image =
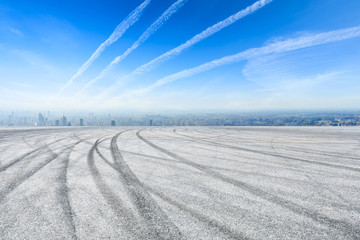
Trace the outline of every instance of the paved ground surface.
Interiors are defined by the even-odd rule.
[[[360,239],[360,128],[322,127],[245,127],[223,128],[219,127],[165,128],[0,128],[0,239]]]

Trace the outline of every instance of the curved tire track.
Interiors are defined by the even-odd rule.
[[[354,239],[360,239],[360,230],[358,226],[354,226],[347,222],[339,220],[333,219],[325,215],[309,209],[303,207],[293,202],[267,192],[257,188],[245,182],[240,181],[223,175],[208,168],[200,164],[195,163],[184,158],[161,147],[144,138],[144,137],[140,135],[141,130],[136,133],[139,139],[161,152],[187,164],[199,170],[204,172],[213,177],[222,181],[238,187],[252,194],[282,207],[296,214],[307,217],[317,222],[339,230]]]
[[[26,153],[16,158],[12,161],[9,163],[5,164],[0,167],[0,172],[4,171],[11,167],[15,164],[21,161],[26,159],[29,156],[35,153],[45,149],[46,148],[47,148],[51,145],[63,140],[67,138],[62,138],[48,144],[46,144],[40,147]],[[35,157],[38,155],[34,156]],[[39,154],[41,154],[40,152]]]
[[[250,238],[249,238],[243,234],[235,232],[227,227],[227,226],[218,221],[214,219],[211,219],[205,215],[199,212],[192,209],[190,209],[183,204],[180,203],[168,197],[162,193],[152,188],[147,186],[147,190],[153,194],[160,198],[164,201],[174,206],[182,211],[187,213],[193,217],[208,225],[210,227],[215,229],[221,233],[227,236],[231,239],[242,240],[250,240]]]
[[[112,164],[115,170],[119,172],[120,179],[126,187],[129,195],[150,231],[150,235],[147,236],[147,238],[156,239],[183,239],[182,233],[173,222],[171,222],[165,212],[160,208],[156,202],[151,196],[143,185],[129,167],[124,160],[119,150],[117,143],[118,136],[122,133],[118,133],[112,138],[110,148],[112,156],[114,163]]]
[[[279,154],[268,152],[251,149],[235,146],[219,143],[203,139],[201,139],[178,133],[177,131],[173,131],[176,133],[182,136],[195,140],[195,142],[198,141],[205,142],[214,146],[226,148],[243,151],[254,153],[271,156],[279,158],[291,160],[305,163],[314,165],[318,165],[323,166],[339,169],[349,170],[357,172],[360,172],[360,168],[356,168],[352,167],[339,165],[325,162],[321,162],[303,159],[293,157],[289,156],[284,156]]]
[[[85,140],[79,140],[71,146],[68,150],[67,154],[61,160],[61,165],[59,173],[58,181],[59,183],[59,187],[57,192],[59,201],[63,211],[66,221],[68,229],[68,237],[71,239],[78,239],[77,235],[76,234],[76,229],[73,217],[74,215],[71,205],[70,199],[69,196],[69,191],[67,177],[68,167],[71,153],[77,145],[84,141]]]
[[[0,203],[5,199],[8,194],[9,194],[20,185],[36,173],[54,160],[59,156],[68,150],[67,148],[64,150],[60,151],[60,153],[52,153],[49,151],[50,152],[50,156],[44,161],[40,163],[35,167],[29,171],[20,176],[16,178],[8,184],[2,189],[0,191]],[[48,147],[48,145],[47,145],[43,147]]]
[[[122,200],[112,192],[112,191],[101,176],[100,172],[95,164],[94,155],[95,150],[101,141],[98,139],[91,148],[88,153],[87,162],[90,172],[99,191],[113,211],[120,220],[119,225],[124,228],[125,231],[131,236],[139,238],[142,232],[142,231],[133,213],[127,208]],[[136,226],[136,231],[131,231],[135,228],[133,227]]]

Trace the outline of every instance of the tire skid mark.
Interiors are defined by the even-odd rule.
[[[8,140],[12,134],[11,132],[9,133],[5,133],[0,136],[0,143],[2,143],[8,141]]]
[[[89,138],[85,138],[84,143],[89,144],[87,145],[93,146],[94,142],[93,144],[93,141],[90,141],[88,140],[96,137],[87,137]],[[78,136],[78,135],[74,133],[73,137],[76,139],[80,140],[84,140]],[[105,138],[102,140],[100,141],[104,141],[111,138],[112,137],[108,137],[106,138]]]
[[[318,189],[319,189],[318,194],[321,195],[323,191],[327,191],[329,193],[333,196],[335,196],[335,197],[343,202],[343,204],[337,204],[331,203],[332,206],[337,208],[339,209],[343,209],[349,211],[349,207],[352,211],[360,212],[360,208],[353,206],[351,204],[348,200],[344,198],[338,193],[332,190],[326,185],[316,181],[315,178],[310,176],[309,174],[305,173],[306,174],[302,174],[308,179],[308,184],[310,184]],[[275,148],[274,143],[275,140],[279,138],[280,137],[275,137],[277,138],[273,138],[271,142],[271,147],[275,153],[278,153],[277,148]],[[289,162],[287,165],[292,166]]]
[[[98,169],[95,164],[94,156],[94,152],[98,145],[101,141],[98,139],[91,148],[88,153],[87,161],[90,172],[99,191],[113,211],[120,220],[121,225],[128,234],[137,238],[137,239],[141,239],[141,236],[145,236],[141,227],[137,222],[135,217],[133,213],[126,207],[124,202],[120,198],[115,195],[102,178],[100,173]]]
[[[114,163],[112,164],[115,170],[119,172],[120,179],[126,188],[130,197],[143,219],[145,223],[149,229],[150,233],[146,238],[161,239],[183,239],[182,233],[178,228],[168,217],[165,213],[151,196],[143,185],[129,167],[123,158],[118,147],[117,142],[118,137],[122,133],[118,133],[112,138],[110,146],[111,153]]]
[[[7,170],[8,168],[21,161],[25,159],[29,156],[44,149],[49,147],[49,146],[61,141],[67,138],[62,138],[48,144],[46,144],[40,147],[26,153],[16,158],[12,161],[9,163],[5,164],[1,166],[0,167],[0,172]],[[41,154],[40,152],[38,155]],[[33,156],[36,157],[37,155]]]
[[[126,151],[122,150],[121,152],[137,156],[144,158],[150,159],[154,159],[168,162],[174,162],[174,160],[173,159],[169,159],[155,156],[142,153],[139,153],[130,151]],[[179,161],[175,159],[175,162],[179,163],[183,163]]]
[[[128,151],[126,151],[122,150],[123,153],[126,153],[138,156],[145,158],[152,159],[157,159],[163,161],[172,162],[175,160],[172,160],[155,156],[144,154]],[[296,170],[296,172],[301,172],[308,173],[307,171],[303,171],[293,167],[289,165],[289,167],[279,166],[276,167],[281,168],[292,171]],[[214,151],[213,148],[209,147],[208,148],[204,147],[201,147],[197,146],[198,149],[202,149],[208,151],[206,152],[213,151]],[[221,159],[225,161],[235,162],[238,163],[238,161],[236,160],[225,158],[218,158],[216,159]],[[204,167],[207,167],[215,169],[218,167],[212,166],[201,165]],[[257,166],[258,164],[251,163],[247,162],[246,164],[251,164]],[[175,159],[176,162],[184,164],[184,163]],[[230,154],[237,157],[238,157],[238,154]],[[224,170],[231,170],[229,169],[223,169],[219,168],[219,169]]]
[[[146,189],[150,192],[164,201],[174,206],[182,211],[187,213],[193,217],[213,228],[225,235],[226,235],[232,239],[241,240],[249,240],[251,239],[243,234],[235,232],[227,227],[227,226],[218,221],[214,219],[212,219],[205,215],[193,209],[188,208],[187,206],[176,201],[168,197],[162,193],[146,185]]]
[[[86,143],[86,141],[94,137],[89,137],[82,139],[78,138],[74,136],[72,137],[71,138],[76,141],[76,145],[78,145],[80,143]],[[75,151],[73,150],[73,146],[70,147],[66,144],[61,144],[61,143],[59,144],[63,146],[61,147],[65,147],[67,148],[72,150],[70,151]],[[93,145],[93,144],[94,143],[90,144]]]
[[[297,153],[304,153],[311,154],[328,157],[334,157],[338,158],[347,159],[351,161],[353,160],[354,161],[357,163],[360,159],[352,156],[345,156],[337,154],[324,152],[322,151],[316,150],[318,151],[309,151],[304,148],[291,146],[293,147],[288,147],[281,149],[284,150],[289,151]],[[276,137],[272,139],[270,143],[273,150],[275,152],[278,154],[279,154],[276,147],[275,146],[275,140],[280,138],[281,137]]]
[[[22,138],[23,142],[29,147],[31,148],[35,148],[38,144],[39,142],[35,141],[37,144],[34,145],[33,145],[29,142],[27,138],[35,139],[37,138],[41,138],[43,136],[41,132],[38,132],[34,133],[30,133],[26,135],[23,135]]]
[[[310,184],[311,184],[319,189],[318,195],[321,195],[323,191],[327,191],[329,193],[333,196],[337,198],[343,204],[335,203],[331,203],[331,206],[338,209],[344,209],[342,210],[352,211],[360,213],[360,208],[352,205],[350,201],[349,200],[344,198],[341,194],[336,192],[336,191],[331,190],[329,187],[324,184],[322,184],[314,179],[315,178],[308,175],[304,175],[309,179]]]
[[[181,134],[176,131],[176,133],[185,137],[193,139],[196,141],[200,141],[208,143],[213,145],[214,146],[227,148],[237,150],[250,152],[265,155],[276,157],[284,159],[292,160],[300,162],[302,162],[315,165],[320,165],[333,168],[348,170],[359,172],[360,172],[360,168],[356,168],[347,166],[343,166],[335,164],[325,162],[321,162],[309,160],[302,159],[289,156],[284,156],[279,154],[268,152],[251,149],[235,146],[219,143],[193,137],[182,134]]]
[[[54,160],[59,156],[68,150],[66,149],[58,153],[52,153],[52,152],[48,150],[50,154],[50,156],[44,161],[40,163],[35,167],[21,176],[20,176],[15,179],[1,190],[0,191],[0,203],[5,199],[8,194],[9,194],[20,185],[47,165]],[[49,146],[47,145],[43,147],[47,148]]]
[[[168,197],[162,193],[147,185],[143,185],[147,190],[149,192],[160,198],[164,201],[174,206],[182,211],[187,213],[198,220],[206,224],[210,227],[215,229],[229,238],[226,239],[248,240],[250,238],[241,233],[235,232],[227,227],[227,226],[218,221],[214,219],[211,219],[207,216],[193,209],[188,208],[187,206],[176,201]],[[175,162],[179,163],[184,164],[184,163],[176,159],[172,160],[164,158],[154,157],[155,158],[164,161],[171,162]],[[148,159],[154,158],[150,155],[141,154],[134,154]],[[105,158],[103,158],[108,164],[114,168],[113,164],[112,164]],[[126,152],[129,153],[133,154],[133,152]],[[171,164],[169,167],[173,167]],[[121,152],[125,152],[127,151],[123,151]]]
[[[201,165],[188,160],[157,145],[151,142],[140,135],[141,130],[136,133],[137,137],[149,145],[163,153],[181,161],[201,171],[205,172],[209,175],[217,179],[219,179],[225,182],[238,187],[252,194],[270,202],[280,206],[298,215],[307,217],[317,222],[342,231],[344,234],[348,235],[354,239],[360,239],[360,230],[358,226],[354,226],[347,222],[339,220],[333,219],[327,216],[316,211],[311,210],[303,207],[302,206],[291,201],[262,190],[251,185],[245,182],[228,177]]]
[[[298,153],[304,153],[320,155],[320,156],[333,157],[347,159],[356,161],[360,161],[360,158],[358,158],[350,156],[346,156],[329,153],[322,152],[316,151],[318,152],[311,152],[305,149],[293,147],[289,148],[284,148],[284,150],[290,151]]]
[[[206,140],[231,140],[233,139],[229,139],[223,138],[221,137],[226,137],[230,135],[228,134],[222,134],[214,135],[206,134],[197,130],[198,131],[193,130],[195,131],[192,131],[192,133],[197,133],[198,135],[202,135],[202,137],[197,137],[197,139]],[[173,129],[173,132],[179,134],[177,135],[181,135],[183,134],[177,133],[177,129]],[[243,140],[247,140],[244,138],[240,138],[237,136],[236,136],[237,138]]]
[[[243,171],[227,168],[219,167],[208,165],[201,164],[202,167],[211,169],[216,170],[231,172],[232,172],[243,175],[255,175],[261,177],[265,177],[279,180],[290,181],[298,183],[308,184],[309,182],[306,181],[293,178],[290,178],[275,176],[270,175],[256,172],[251,172]],[[126,153],[144,158],[151,161],[155,161],[153,162],[160,165],[166,165],[164,166],[170,167],[174,169],[178,170],[181,169],[177,167],[172,163],[179,163],[183,165],[188,166],[188,165],[183,162],[176,159],[171,159],[149,155],[145,154],[122,150],[121,153]],[[193,174],[199,173],[204,174],[204,172],[194,172]],[[285,168],[288,170],[294,170],[291,168]],[[319,184],[313,184],[314,186],[318,186],[319,188]],[[164,162],[166,162],[161,164],[160,164],[159,161]],[[308,174],[308,171],[303,173]],[[106,158],[104,161],[108,161]],[[301,170],[297,170],[298,173]],[[104,159],[102,155],[101,157]],[[228,159],[223,159],[226,160]],[[155,160],[160,160],[158,161]]]
[[[184,169],[174,165],[174,163],[178,163],[185,166],[189,166],[182,162],[175,159],[170,159],[152,156],[153,155],[140,154],[132,152],[122,150],[121,152],[122,152],[134,155],[137,156],[141,156],[139,157],[144,158],[148,161],[152,161],[154,165],[155,164],[172,168],[173,169],[178,171],[180,170],[184,171]],[[110,165],[114,168],[114,165],[105,158],[102,157],[104,156],[100,156],[106,163]],[[206,174],[202,172],[195,171],[191,174],[201,175],[202,176],[206,175]],[[162,177],[160,178],[168,180],[170,179]],[[160,177],[161,176],[158,176],[156,177]]]
[[[4,171],[15,164],[23,160],[29,156],[35,153],[45,149],[46,148],[67,138],[62,138],[55,141],[44,145],[26,153],[25,153],[11,161],[10,163],[5,164],[1,166],[0,167],[0,172],[2,172]],[[42,153],[40,153],[34,156],[35,157]]]
[[[77,145],[84,141],[83,140],[79,140],[71,146],[65,156],[61,159],[62,165],[60,169],[58,180],[59,180],[58,198],[64,214],[68,228],[69,232],[69,237],[72,239],[78,239],[77,235],[76,234],[76,229],[73,217],[74,215],[71,205],[70,199],[69,196],[69,189],[67,183],[68,183],[67,178],[68,167],[71,153],[76,146]]]

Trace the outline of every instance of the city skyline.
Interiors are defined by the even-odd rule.
[[[358,16],[359,2],[334,0],[325,2],[317,0],[295,1],[276,0],[240,1],[149,0],[108,2],[93,1],[84,8],[83,3],[66,1],[60,3],[43,1],[30,2],[5,0],[0,3],[0,60],[1,88],[0,107],[4,110],[20,109],[43,110],[121,110],[153,111],[176,110],[228,110],[315,109],[358,109],[360,84],[358,80],[360,57],[360,20]]]
[[[218,113],[165,113],[161,114],[157,113],[130,113],[120,112],[112,114],[111,113],[87,112],[54,112],[50,111],[37,113],[29,111],[24,112],[16,111],[12,111],[8,114],[0,111],[0,127],[68,127],[87,126],[91,127],[98,126],[192,126],[360,126],[360,111],[262,111],[258,111]]]

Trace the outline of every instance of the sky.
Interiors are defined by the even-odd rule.
[[[143,0],[89,0],[61,1],[33,0],[1,0],[0,5],[0,110],[87,110],[188,111],[201,110],[205,111],[280,110],[337,110],[360,109],[360,1],[356,0]]]

